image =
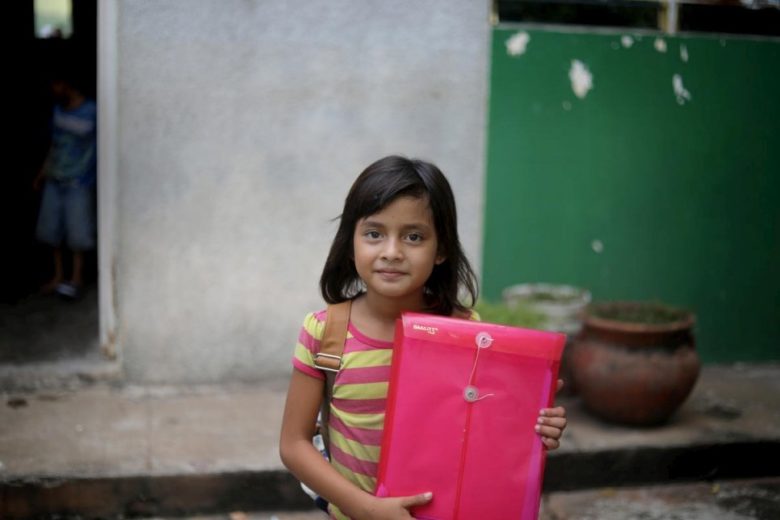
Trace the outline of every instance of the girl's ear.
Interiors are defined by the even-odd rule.
[[[446,257],[442,255],[438,255],[435,260],[435,265],[441,265],[446,259]]]

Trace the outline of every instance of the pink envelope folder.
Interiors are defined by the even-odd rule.
[[[434,499],[428,504],[411,510],[415,518],[440,520],[459,519],[537,519],[546,450],[534,429],[540,409],[552,405],[560,360],[566,337],[561,334],[423,314],[404,313],[397,324],[377,487],[377,496],[406,496],[431,491]]]

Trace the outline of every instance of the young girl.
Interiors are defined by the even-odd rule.
[[[372,164],[360,174],[347,196],[337,231],[320,280],[321,292],[327,303],[352,302],[342,367],[334,382],[328,426],[330,462],[324,459],[312,443],[317,414],[323,398],[324,373],[315,367],[313,357],[319,350],[327,311],[306,315],[293,358],[294,368],[289,387],[280,440],[280,454],[283,462],[297,478],[328,501],[331,517],[375,520],[410,518],[409,507],[426,504],[433,496],[427,492],[408,497],[380,498],[374,496],[396,319],[404,310],[475,319],[475,313],[459,299],[465,292],[473,305],[477,295],[476,278],[463,252],[458,238],[455,202],[449,183],[436,165],[391,155]],[[536,429],[548,450],[557,448],[566,420],[564,408],[542,409]]]

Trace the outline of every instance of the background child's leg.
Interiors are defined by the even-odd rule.
[[[95,214],[94,193],[91,187],[69,186],[65,207],[67,243],[73,254],[72,274],[69,281],[74,286],[79,287],[83,284],[84,252],[94,249],[96,243],[95,236]]]
[[[63,200],[58,186],[52,182],[45,182],[36,230],[36,237],[39,241],[52,246],[53,250],[54,273],[51,279],[41,288],[41,292],[53,292],[64,279],[62,251],[60,247],[64,234],[63,211]]]

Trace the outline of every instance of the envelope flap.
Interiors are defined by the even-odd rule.
[[[560,360],[567,337],[562,333],[521,328],[483,322],[418,313],[404,312],[401,317],[403,333],[406,337],[472,349],[476,346],[478,341],[489,341],[491,351],[501,352],[552,360]]]

